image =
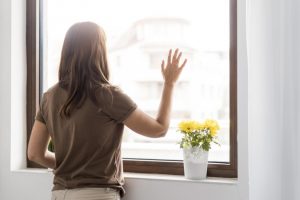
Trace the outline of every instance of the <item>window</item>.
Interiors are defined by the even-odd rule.
[[[156,173],[183,174],[182,155],[178,143],[180,136],[176,131],[176,126],[179,121],[185,119],[193,119],[202,120],[206,118],[213,118],[218,120],[222,128],[219,135],[221,147],[215,146],[210,150],[208,176],[237,177],[237,137],[236,128],[237,124],[236,49],[237,41],[236,28],[236,0],[218,0],[202,1],[186,0],[183,5],[181,0],[152,1],[144,0],[111,1],[99,0],[89,0],[85,1],[73,0],[62,1],[58,0],[27,0],[27,59],[28,69],[27,110],[28,134],[32,125],[40,94],[57,81],[58,62],[65,33],[72,24],[79,21],[94,21],[102,26],[107,33],[110,65],[112,73],[112,82],[120,87],[133,98],[142,109],[151,115],[155,117],[159,104],[163,82],[160,72],[160,65],[162,58],[165,58],[169,48],[179,47],[183,52],[184,56],[189,58],[188,64],[179,81],[175,90],[171,126],[166,137],[159,139],[150,139],[131,132],[128,128],[124,131],[123,149],[124,167],[125,171]],[[130,9],[133,4],[136,9]],[[169,4],[173,7],[168,9]]]

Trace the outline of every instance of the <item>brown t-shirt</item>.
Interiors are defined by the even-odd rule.
[[[116,88],[112,89],[111,93],[106,89],[97,89],[96,96],[100,105],[95,105],[88,97],[81,107],[73,111],[69,118],[61,118],[59,112],[67,97],[67,92],[57,84],[44,93],[36,119],[45,123],[54,145],[56,160],[56,166],[54,170],[54,185],[53,190],[68,189],[86,187],[110,187],[120,189],[121,195],[124,195],[123,183],[124,184],[122,161],[121,156],[121,143],[124,126],[123,121],[136,109],[137,105],[125,94],[120,90]]]

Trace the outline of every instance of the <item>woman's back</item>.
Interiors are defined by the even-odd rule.
[[[67,91],[63,89],[57,84],[45,93],[41,103],[41,107],[36,119],[45,123],[55,147],[56,165],[54,172],[55,176],[54,181],[54,190],[68,189],[82,187],[96,187],[107,186],[119,188],[123,185],[121,153],[120,154],[121,142],[124,126],[122,122],[136,108],[136,104],[126,95],[116,88],[110,89],[100,88],[96,90],[96,95],[99,105],[96,105],[91,99],[86,98],[80,108],[73,110],[71,117],[61,117],[59,112],[67,97]]]

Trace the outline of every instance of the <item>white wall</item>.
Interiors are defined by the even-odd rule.
[[[249,15],[247,38],[248,44],[248,57],[249,69],[248,73],[249,83],[249,111],[249,159],[250,199],[260,200],[264,200],[268,199],[277,200],[281,199],[282,191],[282,170],[281,161],[283,148],[282,144],[280,108],[281,94],[282,90],[280,80],[282,59],[281,58],[280,38],[282,33],[278,24],[281,24],[282,14],[280,0],[256,0],[254,4],[253,0],[248,7]]]
[[[17,169],[26,167],[26,159],[22,153],[22,152],[26,151],[26,121],[23,119],[26,118],[26,53],[26,43],[26,34],[24,34],[24,30],[26,30],[26,12],[24,11],[25,1],[13,0],[11,3],[11,7],[15,9],[11,9],[11,16],[20,16],[17,18],[12,18],[11,23],[11,66],[10,70],[11,78],[11,117],[11,145],[11,165],[11,169]],[[18,121],[17,126],[15,121]]]
[[[10,12],[11,6],[9,1],[0,1],[0,45],[1,43],[0,52],[0,95],[1,93],[0,100],[0,109],[1,113],[0,122],[0,158],[1,162],[0,175],[0,196],[3,192],[6,181],[4,178],[6,174],[4,173],[9,171],[8,167],[9,161],[8,156],[10,147],[9,143],[10,125],[10,109],[11,105],[10,100],[10,69],[11,61],[10,57],[11,45],[10,38],[11,40],[11,19]]]
[[[249,179],[250,185],[249,189],[250,199],[259,200],[264,200],[268,199],[277,200],[298,200],[300,193],[300,150],[299,146],[300,142],[299,130],[300,122],[299,113],[300,81],[299,77],[300,51],[300,40],[299,36],[300,24],[300,5],[299,0],[250,0],[247,2],[248,10],[247,32],[248,62],[248,82],[249,130]]]
[[[46,171],[38,172],[32,172],[28,170],[21,171],[16,169],[24,168],[24,155],[19,152],[24,152],[25,116],[24,104],[25,96],[24,92],[26,75],[25,56],[25,0],[0,0],[0,92],[1,96],[0,101],[0,110],[1,112],[0,121],[0,200],[42,200],[50,199],[50,191],[52,184],[52,175]],[[239,76],[239,119],[238,130],[239,134],[238,138],[239,142],[239,180],[234,184],[180,181],[162,180],[143,178],[127,178],[127,194],[126,199],[135,200],[171,199],[176,200],[188,199],[229,200],[248,200],[248,151],[247,102],[247,72],[245,44],[245,1],[239,0],[239,51]]]
[[[285,59],[283,63],[284,71],[282,75],[283,81],[284,79],[283,102],[284,106],[282,110],[282,115],[283,131],[282,129],[283,138],[282,142],[283,148],[282,171],[283,177],[282,181],[283,189],[282,195],[284,199],[294,200],[299,199],[300,193],[300,141],[300,77],[299,79],[300,71],[300,6],[300,2],[297,0],[287,0],[285,7],[285,22],[282,26],[285,34],[284,47],[283,51]]]

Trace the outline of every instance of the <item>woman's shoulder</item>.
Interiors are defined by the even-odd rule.
[[[55,84],[50,87],[43,93],[43,97],[45,98],[51,96],[57,96],[57,94],[60,94],[65,92],[64,89],[59,86],[59,83],[57,83]]]
[[[101,87],[97,88],[96,93],[96,97],[99,103],[100,102],[114,104],[117,103],[122,103],[130,101],[130,102],[132,101],[130,97],[118,86],[112,85],[102,85]],[[107,105],[109,104],[105,104]]]
[[[121,92],[121,89],[119,87],[112,85],[107,84],[103,84],[99,86],[98,86],[95,91],[95,92],[97,99],[101,99],[102,101],[105,100],[109,100],[114,96],[115,96],[116,93]]]
[[[48,91],[47,89],[46,93],[50,93],[55,91],[59,89],[60,89],[59,83],[57,83],[48,88]]]
[[[122,91],[120,87],[109,85],[111,86],[104,86],[98,89],[98,101],[100,104],[102,110],[112,118],[121,123],[122,122],[124,121],[125,117],[127,117],[129,113],[133,111],[137,106],[135,102],[126,94]]]

